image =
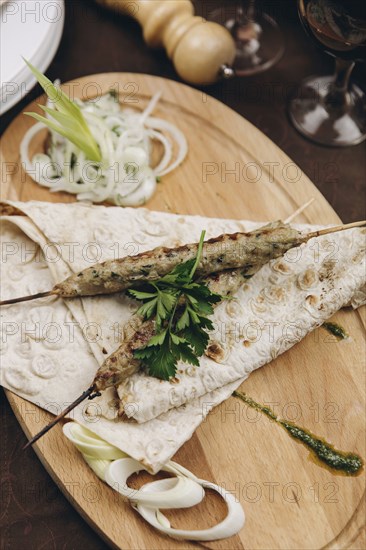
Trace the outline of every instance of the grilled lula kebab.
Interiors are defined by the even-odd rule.
[[[358,222],[312,232],[303,235],[289,225],[279,221],[269,224],[257,230],[247,233],[226,234],[205,242],[202,248],[196,274],[212,292],[219,292],[222,298],[235,293],[243,282],[269,261],[283,255],[292,248],[297,247],[315,237],[366,225],[366,221]],[[118,260],[108,261],[87,269],[57,285],[48,295],[57,295],[70,298],[74,297],[116,293],[147,282],[155,281],[171,272],[178,265],[195,259],[200,246],[196,243],[175,248],[160,247],[148,252]],[[144,321],[143,317],[135,316],[135,327],[127,340],[113,353],[107,358],[98,370],[92,385],[49,424],[31,439],[24,448],[30,446],[54,426],[74,408],[87,398],[91,399],[108,387],[116,386],[140,368],[141,362],[134,357],[135,351],[143,347],[155,333],[155,325],[153,320]],[[35,295],[21,299],[23,300],[39,297]],[[14,300],[1,303],[14,303]],[[158,262],[157,266],[150,262]],[[113,271],[115,275],[109,278]]]
[[[8,305],[51,296],[70,298],[119,293],[129,288],[157,280],[172,271],[177,265],[195,258],[198,250],[198,243],[192,243],[174,248],[158,247],[152,250],[135,255],[107,261],[97,264],[69,277],[49,291],[23,297],[0,301],[0,305]],[[290,249],[298,246],[317,236],[364,225],[366,221],[345,225],[313,232],[303,235],[288,224],[277,221],[251,232],[239,232],[231,234],[223,234],[218,237],[207,240],[203,245],[202,255],[196,273],[196,277],[203,277],[226,270],[240,268],[250,272],[257,271],[267,262],[283,255]]]

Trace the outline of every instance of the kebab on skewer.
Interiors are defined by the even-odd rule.
[[[222,298],[233,294],[247,278],[255,273],[270,260],[283,256],[289,249],[300,246],[311,238],[366,225],[366,221],[358,222],[312,232],[304,235],[289,225],[278,220],[250,233],[225,234],[204,242],[196,273],[197,278],[201,279],[208,288],[219,290]],[[117,293],[144,283],[154,281],[168,274],[178,265],[196,258],[199,244],[193,243],[175,248],[158,247],[151,251],[122,259],[109,261],[96,265],[68,278],[54,287],[52,291],[17,299],[0,302],[0,306],[52,295],[67,298]],[[134,356],[136,350],[144,346],[154,333],[155,326],[153,321],[136,317],[135,329],[130,337],[112,354],[108,357],[98,370],[92,385],[77,399],[40,432],[27,443],[26,448],[35,442],[80,403],[87,398],[92,398],[108,387],[116,386],[140,368],[141,364]]]
[[[51,296],[56,296],[64,298],[73,298],[118,293],[145,283],[155,281],[171,272],[177,265],[195,258],[198,250],[198,243],[192,243],[174,248],[158,247],[152,250],[135,255],[107,261],[97,264],[69,277],[49,291],[23,297],[0,301],[0,306],[13,304]],[[248,233],[240,232],[229,234],[223,234],[204,243],[201,257],[196,273],[197,277],[205,277],[212,273],[217,273],[231,269],[241,268],[248,273],[254,273],[270,260],[282,256],[290,249],[299,246],[314,237],[365,225],[366,221],[362,221],[313,232],[303,235],[298,231],[282,221],[277,221],[269,224],[257,230]]]

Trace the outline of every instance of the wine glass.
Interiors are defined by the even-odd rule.
[[[334,76],[311,77],[304,80],[289,105],[290,118],[299,132],[317,143],[330,146],[347,146],[361,143],[366,137],[366,95],[357,85],[350,83],[350,77],[356,61],[365,61],[366,51],[366,0],[297,0],[300,19],[308,35],[327,53],[335,57],[336,64]]]
[[[276,21],[266,13],[263,13],[257,9],[255,0],[240,1],[227,1],[220,7],[208,14],[208,19],[224,25],[230,32],[235,40],[236,48],[236,55],[233,66],[236,75],[241,76],[251,75],[265,71],[275,64],[282,56],[284,52],[284,41],[282,33]]]

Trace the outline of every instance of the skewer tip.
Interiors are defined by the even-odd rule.
[[[312,198],[310,200],[305,203],[301,206],[294,212],[288,217],[284,220],[284,223],[290,223],[299,215],[312,204],[315,200],[316,199]]]
[[[54,295],[58,295],[60,293],[56,290],[52,290],[45,292],[39,293],[32,295],[16,298],[0,301],[0,306],[10,305],[29,301],[46,297]]]
[[[83,401],[87,398],[92,398],[97,396],[98,392],[95,393],[95,395],[92,395],[95,389],[94,384],[85,391],[72,403],[57,416],[39,432],[32,438],[30,439],[22,449],[22,451],[26,450],[27,448],[31,446],[37,441],[59,422],[63,418],[72,410]]]

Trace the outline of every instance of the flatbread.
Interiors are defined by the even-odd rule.
[[[140,252],[159,245],[172,246],[198,240],[201,230],[205,228],[209,238],[224,232],[252,230],[261,223],[209,219],[152,212],[144,209],[127,209],[98,207],[79,204],[63,205],[32,202],[28,203],[9,203],[27,216],[10,216],[7,221],[17,225],[47,253],[47,262],[54,282],[59,282],[69,274],[79,271],[95,262]],[[218,364],[203,357],[202,367],[190,371],[192,383],[185,386],[190,390],[182,392],[183,384],[168,385],[168,400],[161,398],[161,391],[144,399],[142,394],[131,400],[129,387],[127,413],[143,422],[114,420],[113,404],[115,397],[113,391],[106,392],[101,399],[80,406],[71,416],[138,460],[142,461],[152,472],[156,472],[192,434],[211,407],[226,399],[251,371],[271,358],[266,347],[262,357],[250,366],[240,360],[242,350],[247,348],[243,345],[235,353],[235,364]],[[50,306],[60,314],[68,310],[73,323],[74,336],[88,358],[78,357],[78,378],[72,370],[64,369],[62,383],[60,371],[47,386],[48,394],[32,370],[30,356],[22,365],[22,371],[27,373],[26,379],[34,382],[38,392],[29,395],[20,384],[9,383],[10,373],[19,364],[17,348],[10,339],[3,355],[2,384],[18,394],[46,408],[49,402],[61,404],[71,401],[87,388],[104,357],[116,349],[123,335],[123,325],[135,310],[135,304],[123,296],[84,298],[80,300],[64,300],[46,299],[3,309],[5,322],[11,322],[16,312],[21,323],[29,314],[28,307],[34,309],[45,323],[44,314],[38,312]],[[347,248],[347,263],[341,295],[335,300],[323,299],[322,316],[313,307],[314,327],[357,294],[359,303],[363,301],[361,288],[364,283],[364,237],[361,230],[347,233],[347,238],[339,244]],[[2,298],[47,290],[53,286],[48,273],[48,279],[39,279],[37,268],[32,261],[26,265],[19,265],[25,274],[14,286],[10,273],[6,274]],[[252,279],[249,285],[254,301],[266,288],[284,283],[279,262],[271,266],[266,278]],[[220,305],[216,313],[218,321],[234,323],[241,318],[242,301],[247,291],[241,290],[242,296],[236,301]],[[63,365],[74,359],[74,347],[67,342],[57,352],[57,358]],[[332,283],[324,289],[334,292],[341,283],[341,268],[332,271]],[[274,355],[283,351],[297,339],[289,337],[278,342],[277,348],[271,350]],[[193,388],[199,377],[205,390],[200,396]],[[42,341],[33,343],[34,353],[44,353]],[[303,273],[297,265],[291,276],[299,282]],[[271,292],[265,296],[264,305],[269,306],[275,297]],[[217,379],[205,372],[207,365],[218,372]],[[146,388],[146,376],[138,374],[138,383]],[[10,238],[16,243],[20,237],[18,233]],[[307,289],[314,295],[319,286]],[[147,407],[139,407],[141,401],[149,402]],[[296,295],[296,285],[291,285],[292,290]],[[59,253],[52,258],[51,250]],[[160,386],[166,383],[153,380]],[[226,350],[232,353],[236,346]],[[269,307],[277,310],[276,303]],[[256,349],[253,342],[248,348]],[[320,257],[326,262],[326,254]],[[18,269],[15,262],[13,272]],[[306,290],[298,294],[303,297]],[[314,270],[319,274],[322,268]],[[154,420],[144,421],[152,416]],[[307,257],[306,268],[310,265]],[[112,419],[104,418],[100,413]],[[354,269],[350,268],[352,260]]]

